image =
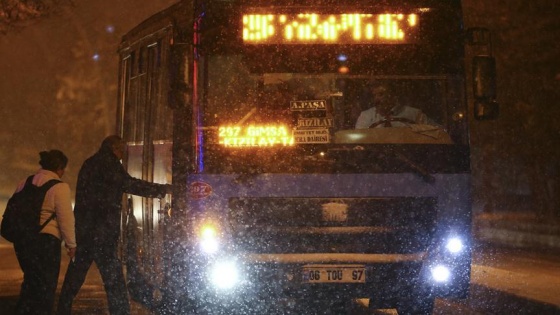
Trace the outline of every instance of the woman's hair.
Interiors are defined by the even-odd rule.
[[[56,171],[60,169],[65,169],[68,163],[68,159],[61,150],[51,150],[49,151],[43,151],[39,153],[40,157],[39,163],[43,169],[52,171]]]

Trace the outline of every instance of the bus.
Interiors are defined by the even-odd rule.
[[[309,0],[302,2],[287,0],[183,0],[143,21],[123,36],[119,49],[118,132],[127,143],[127,153],[123,162],[130,174],[149,181],[173,184],[173,194],[160,201],[128,195],[123,203],[123,244],[130,295],[163,314],[308,314],[341,313],[358,304],[371,309],[396,309],[399,314],[431,314],[435,298],[466,298],[469,288],[473,240],[471,232],[471,174],[469,130],[475,122],[497,118],[495,71],[488,31],[482,28],[464,28],[461,1],[410,0],[392,1]],[[376,87],[383,87],[394,105],[389,111],[381,111]],[[362,127],[356,122],[369,114],[382,120]],[[398,117],[401,112],[413,111],[418,119]]]

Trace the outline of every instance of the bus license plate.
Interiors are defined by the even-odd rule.
[[[302,267],[302,281],[305,283],[365,283],[366,277],[364,265],[307,265]]]

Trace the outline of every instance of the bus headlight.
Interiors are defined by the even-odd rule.
[[[211,266],[209,272],[210,281],[214,287],[218,288],[216,289],[226,290],[230,289],[234,287],[238,284],[240,280],[239,269],[236,263],[232,261],[221,261]]]
[[[447,240],[447,242],[445,246],[448,251],[453,254],[455,254],[459,253],[463,251],[465,247],[463,242],[461,238],[457,237],[452,237]]]
[[[447,266],[443,265],[437,265],[431,268],[432,279],[436,282],[441,283],[443,283],[448,282],[451,276],[451,272],[449,268]]]
[[[206,224],[201,228],[199,238],[200,236],[200,241],[199,241],[201,249],[204,253],[211,254],[216,253],[219,248],[219,238],[217,229],[214,225]]]

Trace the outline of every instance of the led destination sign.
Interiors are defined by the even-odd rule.
[[[402,14],[398,13],[374,14],[345,13],[341,14],[318,14],[314,13],[284,14],[271,13],[273,14],[245,14],[242,18],[243,30],[242,34],[244,43],[249,44],[372,44],[395,43],[409,43],[414,41],[414,35],[418,28],[419,18],[418,14]]]
[[[239,126],[219,126],[218,131],[219,144],[220,144],[226,147],[260,147],[283,146],[294,146],[294,141],[291,130],[289,130],[285,125],[254,125],[245,127]]]

